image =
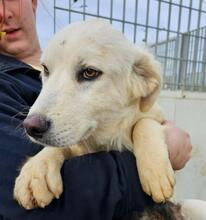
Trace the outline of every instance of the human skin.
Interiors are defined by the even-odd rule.
[[[31,64],[36,66],[40,66],[40,59],[41,51],[36,29],[36,25],[35,21],[37,4],[38,0],[5,0],[5,11],[3,14],[3,6],[1,0],[0,1],[0,23],[3,22],[2,24],[1,31],[5,31],[7,33],[5,37],[0,41],[0,53],[12,56],[26,63]],[[190,142],[190,138],[188,134],[184,131],[176,127],[171,122],[165,122],[167,129],[165,130],[166,142],[168,146],[169,154],[171,162],[173,169],[177,170],[183,168],[189,159],[192,147]]]
[[[39,42],[36,30],[35,17],[37,5],[37,0],[4,0],[5,4],[5,10],[3,14],[3,6],[1,0],[0,1],[0,23],[2,23],[1,31],[6,32],[6,36],[0,41],[0,53],[12,56],[22,61],[35,65],[39,65],[39,61],[41,53],[40,45]]]
[[[182,169],[190,158],[191,157],[192,147],[190,139],[190,135],[185,131],[177,127],[176,127],[174,123],[170,121],[166,121],[164,124],[166,125],[165,135],[166,141],[168,147],[169,153],[169,157],[172,164],[172,166],[174,170],[178,170]]]

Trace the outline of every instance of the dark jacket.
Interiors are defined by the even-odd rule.
[[[32,142],[27,138],[21,125],[22,121],[25,117],[28,110],[37,97],[41,88],[41,82],[39,78],[39,72],[31,67],[10,57],[0,55],[0,213],[2,219],[19,220],[80,220],[107,220],[118,219],[133,210],[143,211],[144,207],[152,202],[142,191],[136,168],[135,157],[129,152],[109,152],[111,153],[102,152],[75,158],[69,161],[66,161],[62,169],[62,173],[64,186],[64,191],[59,200],[54,200],[46,209],[38,209],[27,211],[20,207],[13,198],[13,189],[15,179],[19,172],[18,170],[24,162],[26,157],[34,155],[42,148]]]

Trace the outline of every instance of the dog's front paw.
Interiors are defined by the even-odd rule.
[[[152,163],[151,157],[150,159],[148,156],[147,160],[142,161],[138,161],[137,163],[139,174],[140,179],[143,189],[148,195],[152,196],[153,200],[158,203],[163,202],[167,200],[172,197],[175,183],[174,172],[171,165],[169,160],[161,161],[156,161],[156,164]]]
[[[62,193],[63,189],[62,181],[60,172],[64,159],[63,155],[57,150],[52,148],[44,148],[40,153],[33,157],[28,160],[22,168],[20,173],[15,182],[14,193],[14,197],[18,202],[22,206],[27,209],[32,209],[36,207],[40,207],[44,208],[46,206],[55,198],[59,198],[60,194]]]

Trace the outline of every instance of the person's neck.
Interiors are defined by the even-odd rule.
[[[38,66],[40,66],[40,60],[41,52],[40,47],[39,49],[32,53],[28,54],[25,56],[21,56],[16,58],[20,60],[21,60],[21,61],[31,65]]]
[[[30,64],[36,66],[40,66],[40,61],[41,51],[40,44],[38,40],[38,38],[33,42],[33,46],[32,46],[27,50],[23,53],[20,53],[20,54],[16,56],[16,58],[28,64]]]

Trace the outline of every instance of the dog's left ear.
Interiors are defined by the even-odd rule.
[[[138,50],[138,54],[134,64],[133,65],[133,70],[135,74],[136,82],[135,81],[136,85],[135,84],[136,90],[136,95],[141,98],[140,99],[139,106],[141,111],[144,112],[148,111],[153,105],[155,102],[160,92],[162,80],[161,71],[162,73],[161,67],[159,62],[155,60],[154,56],[146,50],[141,48],[139,52]]]

